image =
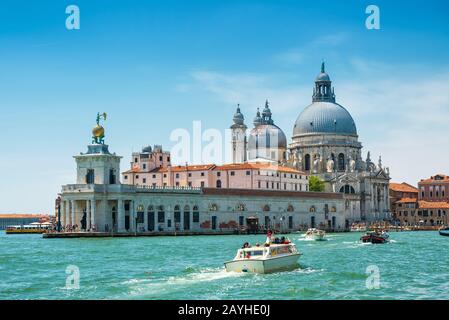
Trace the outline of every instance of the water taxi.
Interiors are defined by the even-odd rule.
[[[23,225],[7,226],[6,229],[6,234],[41,234],[47,232],[51,227],[51,223],[48,222],[44,223],[40,223],[36,222],[28,225]]]
[[[443,228],[439,230],[439,234],[443,236],[449,236],[449,227],[445,227],[447,228]]]
[[[314,228],[309,228],[311,229],[308,229],[305,235],[305,239],[310,240],[314,240],[318,241],[325,240],[325,231]]]
[[[374,231],[372,232],[368,232],[363,236],[359,239],[364,243],[369,243],[378,244],[385,243],[389,241],[389,234],[385,231],[379,232],[381,231]]]
[[[293,243],[287,243],[285,244],[271,244],[268,246],[251,247],[239,249],[235,257],[232,261],[224,262],[226,271],[261,273],[268,273],[286,270],[292,270],[298,266],[297,262],[301,254],[298,251],[296,247]]]

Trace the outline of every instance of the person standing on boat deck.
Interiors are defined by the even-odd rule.
[[[273,235],[271,230],[270,229],[267,233],[267,238],[265,244],[265,246],[269,246],[271,244]]]

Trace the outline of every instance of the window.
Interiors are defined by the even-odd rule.
[[[164,174],[163,177],[166,178],[167,176],[167,174]]]
[[[179,182],[176,182],[175,185],[177,187],[179,187],[180,183],[179,185]]]
[[[250,171],[246,171],[246,175],[248,176],[252,173]]]
[[[355,193],[355,189],[352,186],[348,185],[344,185],[346,186],[342,186],[339,191],[341,193],[349,194],[353,194]]]
[[[218,211],[218,207],[217,204],[213,203],[215,204],[211,204],[209,207],[209,211]]]
[[[340,171],[344,171],[345,169],[345,157],[343,153],[340,153],[338,156],[338,170]]]
[[[262,182],[258,181],[258,186],[259,190],[261,187],[261,183]]]
[[[203,181],[201,181],[201,184],[200,184],[202,188],[205,186],[205,182]]]
[[[124,177],[125,180],[128,180],[128,176],[126,174]]]
[[[158,223],[164,223],[165,221],[165,213],[164,208],[163,206],[159,206],[158,209]]]
[[[192,220],[194,223],[198,223],[199,221],[199,211],[198,206],[194,206],[193,209],[193,215]]]
[[[144,223],[144,207],[143,205],[139,205],[137,208],[137,223]]]
[[[170,162],[170,157],[167,157],[167,162]]]
[[[136,175],[136,179],[139,179],[139,175]]]
[[[240,226],[244,226],[244,216],[239,216],[239,224]]]
[[[180,209],[179,205],[176,205],[174,208],[174,220],[175,224],[181,222],[181,216]]]
[[[204,172],[201,172],[201,176],[203,177],[205,175]]]
[[[94,184],[94,169],[88,169],[86,177],[86,184]]]
[[[146,164],[143,164],[143,168],[145,171],[146,167]]]
[[[315,206],[311,206],[309,210],[309,212],[316,212],[316,210]]]
[[[161,155],[159,158],[159,161],[163,161],[163,157]]]
[[[138,162],[138,158],[134,158],[134,162],[137,163]]]
[[[287,212],[293,212],[294,211],[294,207],[290,204],[287,209]]]
[[[235,171],[231,171],[230,174],[231,176],[235,176]]]
[[[304,169],[307,171],[311,170],[310,169],[310,156],[311,155],[307,154],[305,156],[305,162]]]
[[[221,180],[217,180],[216,183],[216,188],[221,188],[222,186]]]
[[[270,207],[267,203],[263,208],[263,211],[268,212],[266,211],[270,211]]]
[[[179,176],[179,173],[176,173],[176,177],[178,180]]]
[[[110,169],[109,172],[109,183],[112,184],[116,184],[116,178],[115,171],[114,169]]]
[[[146,178],[143,178],[143,182],[145,185],[146,181]]]
[[[192,187],[192,182],[188,182],[188,186],[191,187]]]
[[[221,176],[221,172],[217,172],[217,177],[220,177]]]
[[[188,177],[192,177],[192,173],[188,173]]]
[[[290,216],[288,218],[288,227],[289,229],[293,229],[293,218],[294,217]]]
[[[154,175],[153,173],[152,178],[155,179],[156,177],[155,173]]]

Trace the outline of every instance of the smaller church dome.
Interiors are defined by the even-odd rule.
[[[262,118],[258,107],[257,110],[256,117],[255,117],[253,122],[254,126],[258,126],[258,125],[262,124],[263,120],[262,122]]]
[[[233,120],[234,124],[241,125],[245,124],[244,123],[244,117],[242,113],[241,112],[239,105],[238,106],[236,112],[234,115]]]
[[[322,72],[316,77],[316,81],[330,81],[330,78],[328,74],[324,72]]]

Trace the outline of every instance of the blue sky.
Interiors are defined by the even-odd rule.
[[[310,102],[314,79],[324,58],[335,89],[338,102],[346,107],[354,117],[365,154],[369,149],[374,158],[382,154],[383,163],[389,167],[394,181],[405,181],[414,184],[420,179],[439,172],[448,174],[449,119],[449,5],[447,1],[144,1],[91,1],[2,1],[0,6],[0,170],[3,178],[0,184],[0,212],[51,212],[54,199],[62,184],[73,183],[75,178],[75,164],[72,156],[86,149],[97,111],[106,111],[109,116],[105,126],[110,150],[124,156],[122,170],[127,169],[131,152],[149,144],[161,144],[168,149],[174,144],[168,138],[175,128],[191,129],[193,120],[201,120],[203,129],[214,128],[222,130],[230,126],[236,104],[240,103],[249,125],[257,108],[270,99],[274,121],[290,138],[295,118]],[[74,3],[80,7],[81,29],[68,31],[65,27],[65,7]],[[365,29],[365,9],[370,3],[380,7],[381,30]]]

